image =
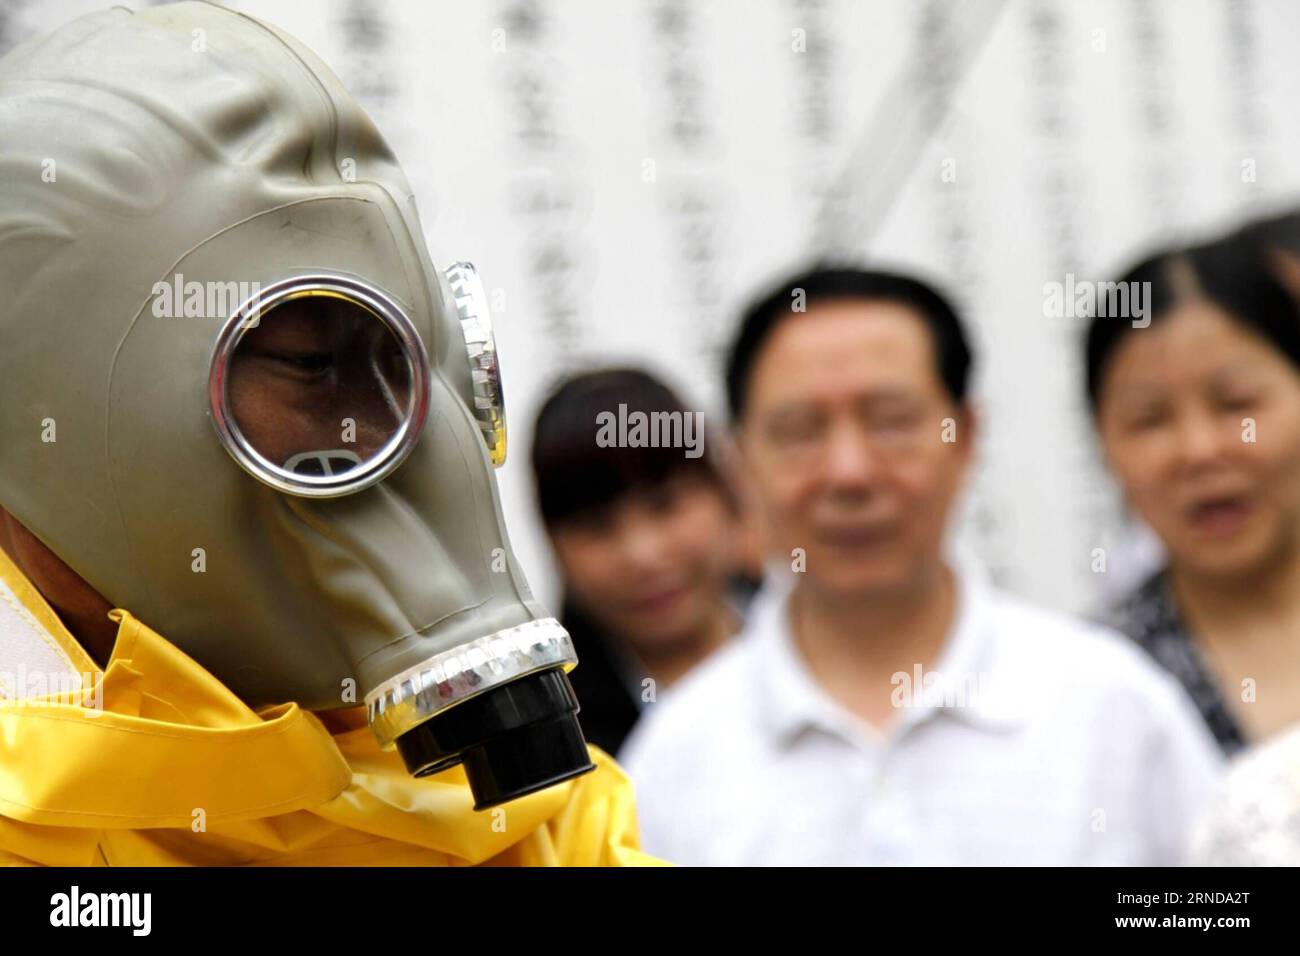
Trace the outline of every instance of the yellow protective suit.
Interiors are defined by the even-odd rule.
[[[93,695],[84,703],[22,698],[22,688],[0,686],[0,864],[89,865],[632,865],[661,863],[639,851],[632,785],[611,757],[591,746],[596,771],[490,810],[478,812],[460,766],[422,780],[410,777],[397,753],[380,751],[360,709],[324,715],[338,730],[332,734],[319,717],[291,703],[254,712],[191,658],[122,609],[112,613],[120,628],[107,670],[101,672],[26,578],[0,550],[0,596],[8,605],[8,620],[31,630],[25,637],[58,654],[73,671],[100,679],[98,707]],[[0,674],[21,673],[20,662],[0,659]]]

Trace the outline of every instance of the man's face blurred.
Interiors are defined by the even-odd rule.
[[[939,374],[933,339],[923,317],[910,307],[896,302],[844,298],[810,303],[807,312],[781,320],[764,344],[753,367],[738,436],[754,491],[768,525],[771,547],[794,561],[797,547],[805,553],[804,581],[818,591],[850,598],[893,597],[927,585],[939,571],[946,520],[969,457],[971,417],[946,390]]]

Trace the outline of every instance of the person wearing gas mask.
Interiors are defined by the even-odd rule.
[[[499,367],[479,277],[468,263],[438,273],[425,246],[409,185],[384,140],[333,74],[308,48],[271,26],[212,4],[181,3],[133,13],[120,7],[85,17],[0,59],[0,621],[0,863],[75,865],[236,864],[626,864],[658,862],[640,852],[630,785],[613,760],[584,742],[567,673],[577,663],[568,634],[533,598],[506,538],[493,472],[506,453]]]

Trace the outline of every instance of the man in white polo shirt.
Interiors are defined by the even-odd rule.
[[[815,269],[787,279],[746,312],[727,364],[728,397],[754,503],[765,521],[770,545],[789,572],[772,575],[756,599],[743,634],[651,705],[621,754],[637,786],[643,842],[649,852],[683,864],[1115,864],[1181,863],[1190,831],[1221,771],[1219,754],[1178,685],[1119,636],[1068,617],[1027,607],[944,560],[944,528],[971,458],[974,423],[965,392],[972,358],[956,313],[935,290],[909,277],[852,269]]]

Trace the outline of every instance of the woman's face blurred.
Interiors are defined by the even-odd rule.
[[[721,493],[705,480],[679,475],[660,485],[630,493],[606,507],[582,513],[551,528],[551,537],[570,596],[596,623],[635,646],[656,646],[661,649],[697,639],[715,618],[731,568],[735,520]]]
[[[1288,555],[1300,528],[1300,370],[1269,342],[1207,300],[1193,300],[1176,307],[1161,321],[1127,334],[1116,348],[1098,394],[1098,424],[1105,452],[1130,504],[1162,539],[1173,564],[1202,575],[1233,577],[1257,572]]]

